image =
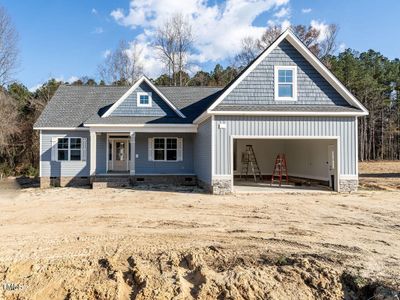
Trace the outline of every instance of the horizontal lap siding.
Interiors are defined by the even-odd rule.
[[[231,136],[308,136],[312,137],[323,136],[339,136],[340,146],[340,171],[341,175],[356,175],[356,162],[357,158],[356,149],[356,121],[355,117],[261,117],[251,116],[247,117],[243,116],[215,116],[215,136],[214,134],[216,152],[215,157],[215,175],[231,175]],[[219,129],[217,125],[221,123],[226,124],[226,129]]]
[[[135,161],[135,170],[136,174],[194,174],[193,159],[193,144],[194,134],[190,133],[172,133],[168,134],[164,133],[136,133],[135,150],[138,157]],[[149,161],[148,156],[148,137],[175,137],[183,139],[183,161],[177,162],[171,162]]]
[[[96,172],[97,174],[102,173],[106,173],[106,163],[108,159],[107,157],[106,159],[107,139],[107,134],[105,133],[101,133],[96,136]]]
[[[55,177],[66,176],[70,177],[72,176],[85,177],[89,176],[90,148],[90,138],[89,131],[51,131],[47,130],[42,132],[40,160],[40,168],[42,177]],[[87,161],[51,161],[51,145],[53,137],[65,137],[76,137],[87,138]]]
[[[211,184],[212,152],[212,147],[211,143],[212,139],[211,137],[212,133],[212,122],[210,117],[209,119],[198,126],[198,131],[195,137],[194,142],[194,169],[196,174],[199,179],[208,184]]]

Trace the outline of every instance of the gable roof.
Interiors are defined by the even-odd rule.
[[[238,76],[227,85],[216,100],[210,107],[193,122],[197,123],[200,122],[210,114],[223,110],[216,107],[245,79],[285,38],[322,76],[347,102],[355,108],[351,112],[344,108],[348,112],[342,112],[340,110],[336,112],[332,110],[326,112],[330,114],[345,113],[351,115],[367,115],[368,111],[334,75],[327,68],[297,37],[290,29],[287,29],[267,48],[262,52],[244,69],[240,72]],[[232,110],[232,113],[240,112],[240,114],[253,114],[254,109],[248,109],[247,104],[245,108],[231,106]],[[265,115],[272,114],[276,114],[277,110],[274,111],[272,106],[268,105],[263,107],[267,110],[262,111],[258,109],[259,114],[260,113],[264,112]],[[324,113],[326,106],[323,106],[319,112]],[[281,113],[286,113],[283,109],[288,107],[280,106],[282,108]],[[303,110],[307,111],[306,106]],[[227,113],[226,108],[224,113]],[[271,107],[272,112],[269,111]]]
[[[210,106],[220,93],[221,88],[207,87],[169,87],[157,86],[157,89],[169,99],[172,104],[184,114],[187,118],[182,118],[177,115],[173,118],[151,117],[118,117],[110,116],[106,118],[102,118],[103,113],[108,109],[129,90],[129,87],[123,86],[79,86],[61,85],[47,105],[34,125],[34,129],[59,128],[83,128],[83,123],[92,124],[136,124],[157,123],[180,124],[189,124]]]
[[[125,94],[108,109],[102,116],[103,118],[105,117],[109,117],[112,112],[127,98],[137,89],[142,82],[144,82],[148,84],[152,90],[156,92],[161,98],[163,100],[174,110],[176,114],[178,114],[181,118],[185,118],[185,116],[169,99],[162,94],[159,90],[146,76],[142,76],[142,77],[138,79],[134,85],[128,89]]]

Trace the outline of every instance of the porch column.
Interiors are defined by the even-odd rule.
[[[130,170],[130,175],[135,175],[135,160],[136,156],[135,145],[135,132],[130,132],[130,137],[131,149],[131,153]]]
[[[90,176],[94,176],[96,172],[96,132],[92,131],[90,131]]]

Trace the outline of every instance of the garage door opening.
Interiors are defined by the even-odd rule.
[[[338,182],[338,144],[337,139],[329,138],[295,138],[233,138],[232,164],[234,180],[234,187],[235,191],[292,190],[324,190],[328,191],[337,190]],[[277,161],[278,155],[285,158],[288,176],[287,179],[285,169],[282,173],[282,182],[280,186],[279,182],[279,166],[282,165],[282,161]],[[273,172],[275,173],[273,183],[271,180]]]

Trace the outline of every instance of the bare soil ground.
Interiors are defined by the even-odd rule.
[[[163,192],[126,189],[111,189],[99,190],[64,188],[47,189],[27,188],[15,191],[15,181],[0,182],[0,298],[13,299],[255,299],[375,299],[398,299],[400,286],[400,190],[363,190],[350,194],[322,193],[292,193],[215,196],[204,194],[197,190]],[[383,168],[383,173],[397,173]],[[368,166],[369,173],[376,169]]]

